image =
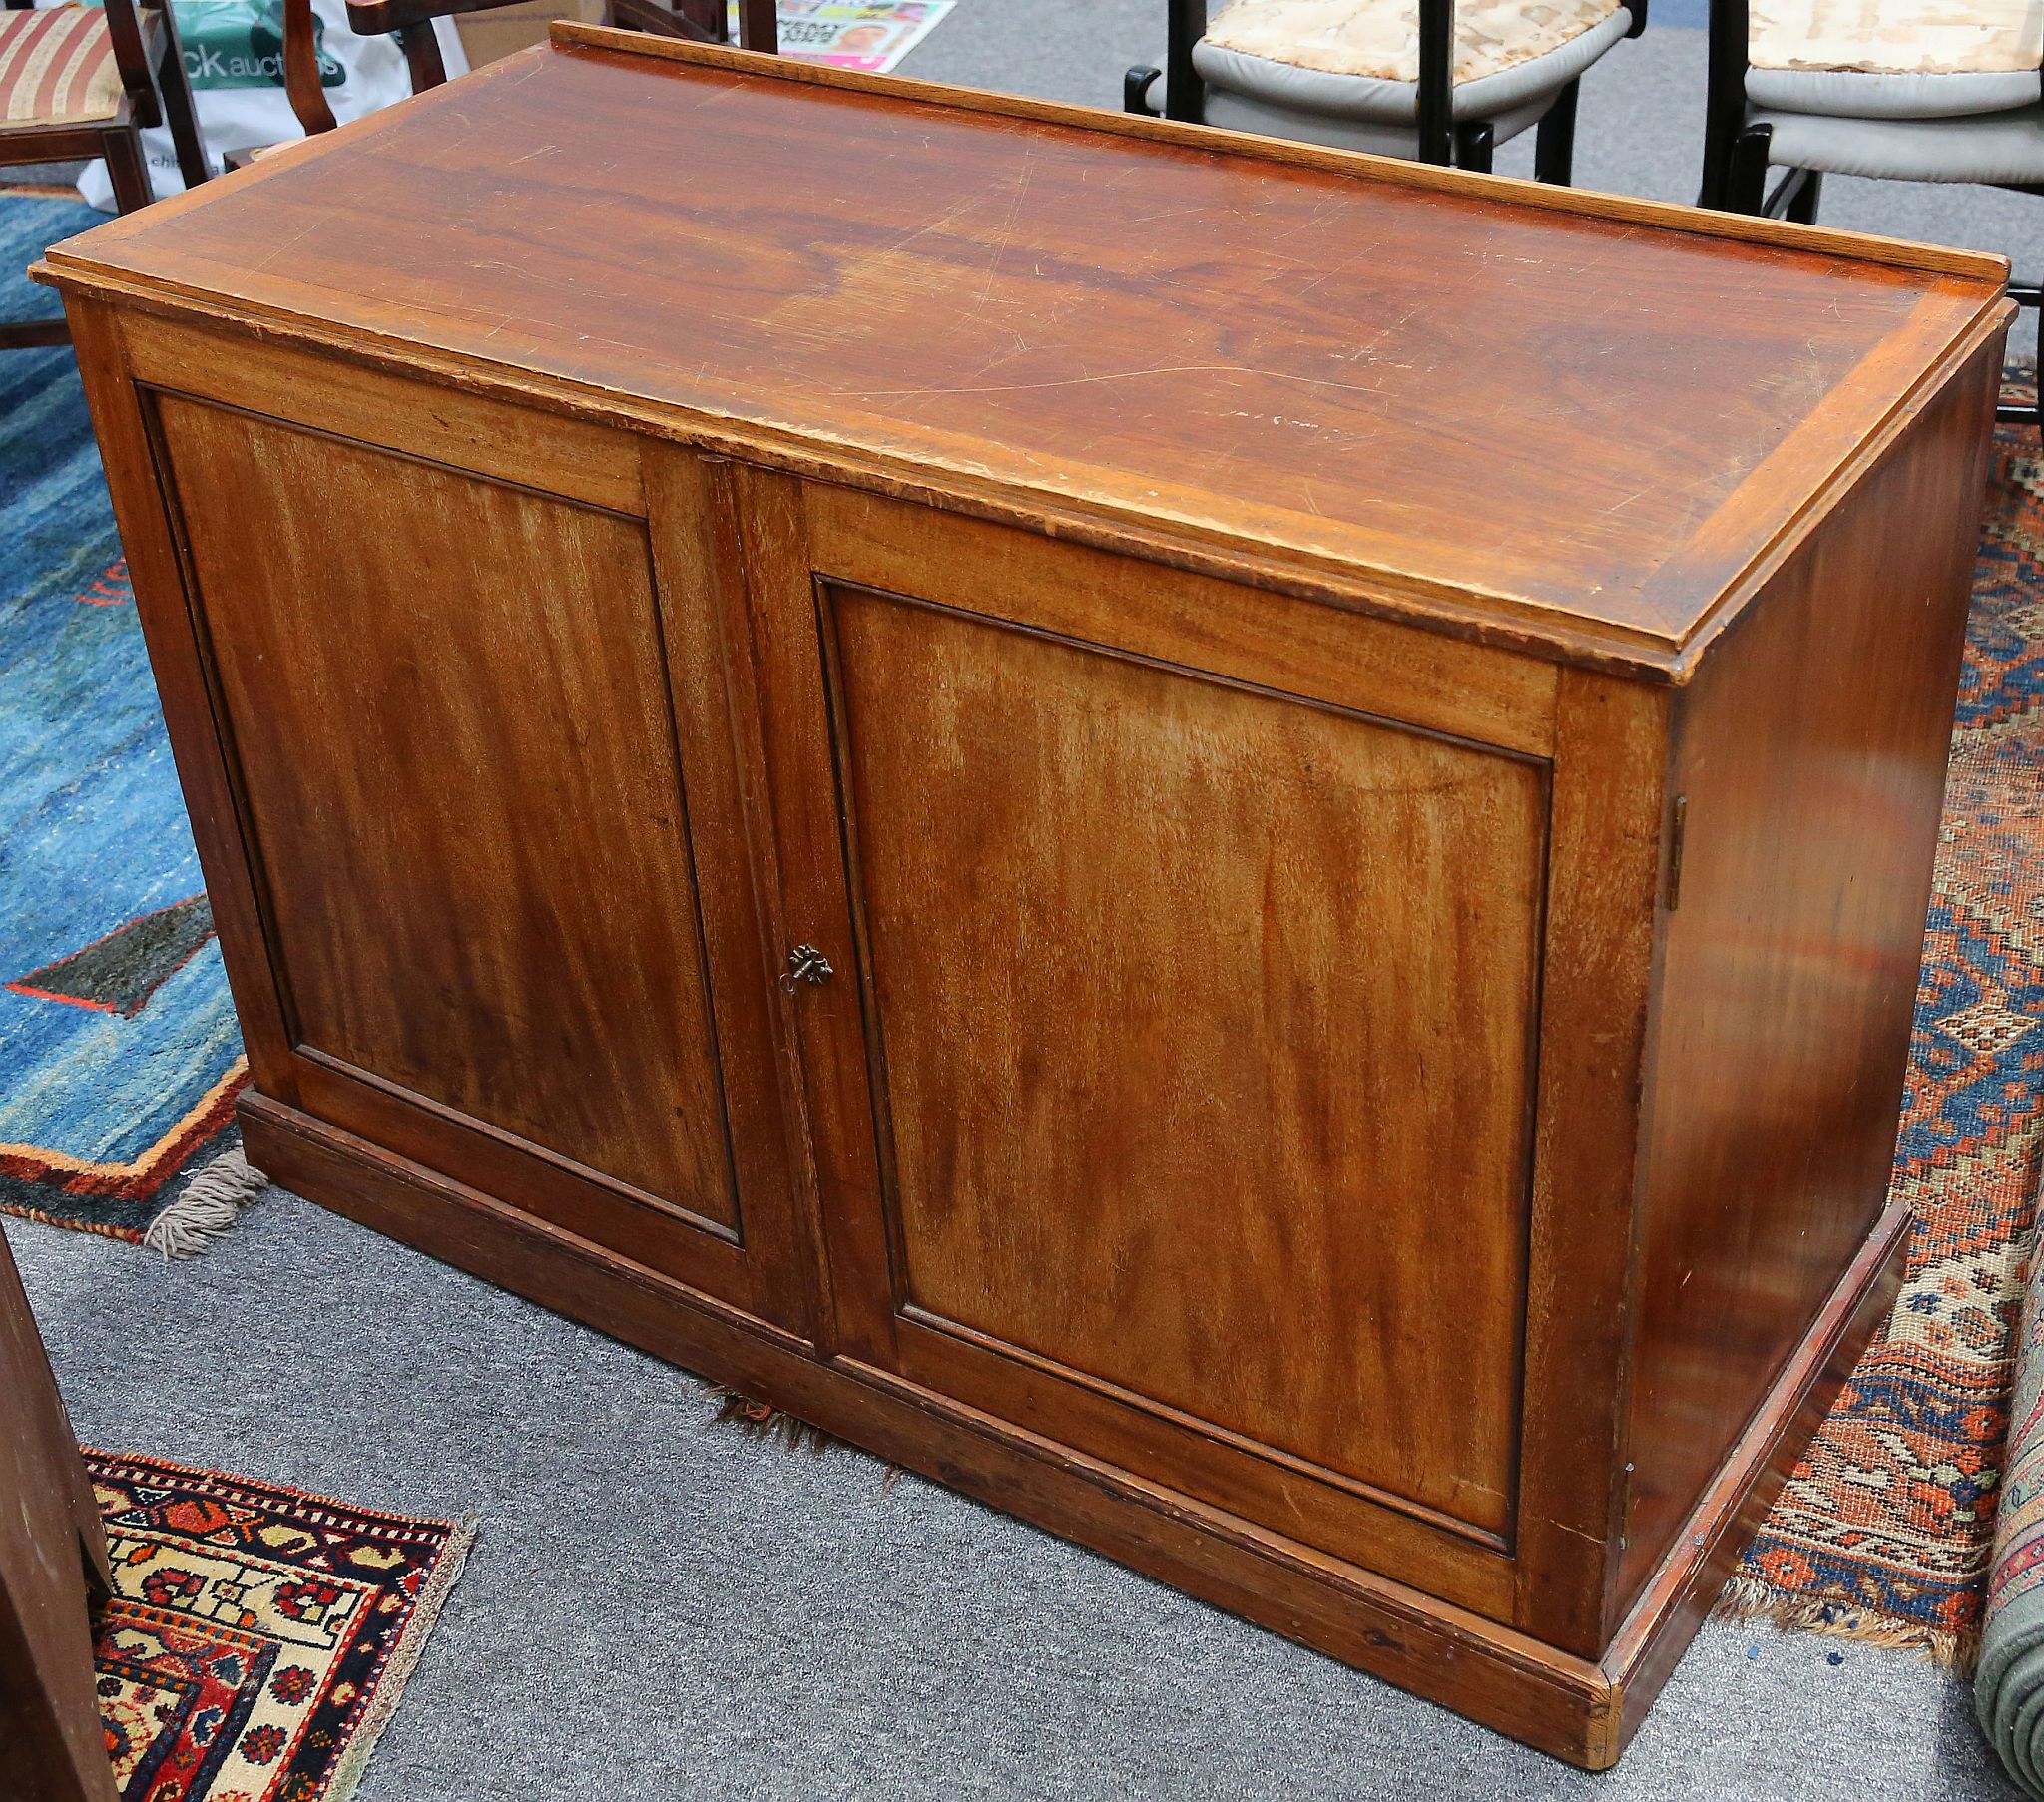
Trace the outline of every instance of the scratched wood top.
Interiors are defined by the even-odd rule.
[[[229,180],[106,225],[50,252],[50,273],[74,284],[140,283],[223,308],[509,369],[894,471],[913,466],[967,489],[1286,559],[1509,623],[1672,656],[1911,389],[2001,307],[1992,261],[1899,252],[1828,233],[1711,236],[1677,209],[1524,196],[1523,187],[1175,129],[1147,134],[1062,109],[985,111],[954,91],[893,82],[821,84],[770,59],[557,41]]]

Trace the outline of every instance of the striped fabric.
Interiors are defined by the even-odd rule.
[[[105,15],[99,6],[67,5],[39,10],[0,11],[0,130],[25,126],[88,122],[112,117],[121,109],[124,89]]]

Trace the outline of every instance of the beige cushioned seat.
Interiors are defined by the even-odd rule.
[[[1234,0],[1193,50],[1193,64],[1206,85],[1204,118],[1210,125],[1398,157],[1412,157],[1417,150],[1417,0]],[[1631,12],[1610,0],[1533,0],[1526,5],[1468,0],[1458,7],[1453,119],[1490,121],[1499,145],[1538,123],[1561,91],[1631,29]]]
[[[1205,44],[1300,68],[1395,83],[1416,84],[1418,77],[1418,7],[1415,0],[1234,0],[1208,28]],[[1454,79],[1457,84],[1476,81],[1557,51],[1621,11],[1621,0],[1463,0],[1456,8]]]
[[[0,10],[0,128],[90,123],[114,117],[122,109],[125,93],[104,12],[97,6],[64,5],[42,10]]]
[[[1949,119],[2028,108],[2040,100],[2040,67],[2044,67],[2044,0],[1750,0],[1748,98],[1758,108],[1870,120]]]
[[[2037,72],[2044,61],[2044,5],[2037,0],[1751,0],[1749,11],[1749,62],[1756,67],[1912,75]]]

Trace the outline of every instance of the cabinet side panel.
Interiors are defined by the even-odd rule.
[[[1641,1232],[1641,1313],[1630,1405],[1631,1495],[1614,1607],[1636,1595],[1881,1213],[1892,1161],[1983,489],[1996,345],[1958,375],[1782,571],[1700,670],[1679,710],[1671,792],[1685,804],[1677,896],[1667,920],[1649,1096]]]

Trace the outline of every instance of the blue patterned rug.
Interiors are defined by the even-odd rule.
[[[232,1114],[245,1069],[239,1033],[74,359],[66,347],[0,353],[0,1210],[182,1252],[231,1220],[240,1161]],[[0,192],[0,320],[53,313],[56,299],[23,273],[44,246],[104,219],[75,201]]]

